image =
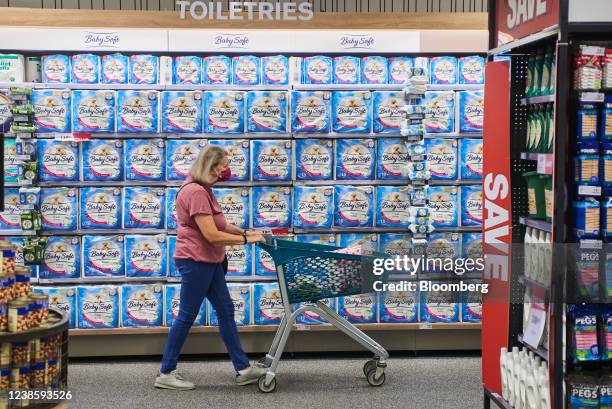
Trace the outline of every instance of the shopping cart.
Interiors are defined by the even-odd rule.
[[[382,254],[362,255],[346,254],[334,252],[339,247],[282,240],[266,235],[266,243],[257,244],[270,254],[275,263],[283,306],[284,313],[268,354],[259,361],[259,365],[269,369],[258,381],[259,390],[265,394],[276,390],[276,370],[294,322],[299,315],[308,311],[318,314],[373,353],[374,357],[365,363],[363,370],[369,384],[373,386],[381,386],[385,381],[385,371],[388,354],[384,348],[322,302],[323,299],[369,293],[373,291],[373,281],[386,281],[387,275],[374,276],[373,271],[374,258],[388,257]]]

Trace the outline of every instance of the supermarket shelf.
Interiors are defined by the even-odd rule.
[[[73,284],[107,284],[138,283],[157,283],[161,284],[168,283],[181,283],[181,277],[127,277],[123,276],[109,277],[99,276],[101,277],[88,277],[66,278],[41,278],[37,279],[36,283],[42,285]],[[277,276],[256,276],[226,276],[226,280],[229,282],[254,282],[277,281]]]
[[[551,103],[555,102],[555,97],[556,97],[553,93],[553,95],[538,96],[525,98],[521,99],[521,104],[523,105],[538,104],[547,103]]]
[[[456,132],[452,133],[426,133],[424,136],[425,139],[440,138],[459,138],[457,139],[466,138],[482,138],[484,134],[480,133],[463,133]]]
[[[97,84],[57,83],[34,83],[30,82],[20,83],[8,83],[4,82],[0,84],[0,88],[21,87],[36,89],[72,89],[95,90],[174,90],[197,91],[227,91],[270,90],[287,91],[291,90],[291,85],[272,85],[268,84],[248,85],[212,84],[103,84],[101,83]]]
[[[546,361],[548,361],[548,350],[542,347],[535,348],[528,344],[524,341],[522,335],[518,335],[518,342],[534,353],[541,358]]]
[[[488,51],[488,55],[496,55],[503,54],[515,49],[525,46],[534,46],[533,43],[549,39],[554,36],[557,36],[559,33],[559,25],[555,25],[551,27],[546,29],[524,37],[514,41],[509,42],[496,48],[492,49]]]
[[[402,91],[408,84],[293,84],[293,90],[314,91],[331,91],[336,90],[359,91],[374,91],[378,90],[397,91]]]
[[[482,185],[482,180],[471,180],[467,179],[465,180],[430,180],[427,184],[430,186],[453,186],[474,185]]]
[[[579,95],[579,101],[585,103],[603,103],[605,99],[605,94],[601,92],[580,92]]]
[[[335,185],[351,185],[362,186],[360,185],[375,186],[381,185],[388,186],[408,186],[410,183],[409,178],[404,180],[325,180],[305,181],[293,181],[293,186],[329,186],[333,187]]]
[[[36,231],[29,230],[23,231],[25,230],[0,230],[0,236],[34,236],[36,235]]]
[[[518,280],[522,285],[527,286],[536,287],[541,289],[547,292],[549,291],[549,287],[546,285],[538,281],[528,278],[523,275],[521,275]]]
[[[65,231],[45,230],[41,230],[40,234],[44,236],[51,236],[55,235],[66,236],[85,235],[126,234],[142,234],[146,235],[167,234],[172,234],[176,231],[165,229],[78,229],[76,230]]]
[[[56,187],[60,185],[64,187],[110,187],[137,186],[170,187],[177,187],[182,185],[185,181],[80,181],[76,182],[42,182],[38,183],[38,186],[43,187]],[[292,186],[292,181],[230,181],[228,182],[220,182],[214,185],[217,187],[242,187],[265,186]]]
[[[499,408],[504,409],[514,409],[502,396],[497,393],[491,392],[485,389],[485,393]]]
[[[394,134],[372,133],[293,133],[293,137],[296,139],[311,139],[315,138],[322,139],[358,139],[369,138],[373,139],[378,138],[406,138],[408,137],[403,137],[398,133]]]
[[[482,232],[482,227],[480,226],[459,226],[455,227],[438,227],[434,228],[434,232],[463,232],[467,233],[472,232]]]
[[[548,222],[540,220],[533,219],[525,217],[520,217],[519,222],[524,225],[548,232],[552,232],[552,224]]]

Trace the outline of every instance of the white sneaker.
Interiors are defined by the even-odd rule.
[[[195,385],[191,382],[187,381],[175,370],[167,374],[160,373],[156,378],[154,386],[157,388],[177,390],[190,390],[195,389]]]
[[[243,373],[237,373],[236,377],[236,381],[237,385],[241,386],[251,384],[257,382],[259,378],[267,372],[268,368],[265,368],[257,366],[252,365],[247,369],[240,371]]]

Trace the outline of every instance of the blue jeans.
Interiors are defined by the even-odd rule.
[[[236,371],[247,368],[250,364],[248,358],[241,345],[234,317],[234,306],[228,290],[222,263],[207,263],[184,259],[175,259],[176,268],[180,273],[182,278],[179,313],[170,330],[161,365],[161,373],[168,373],[176,369],[178,358],[190,329],[199,312],[205,297],[209,300],[217,313],[220,333]]]

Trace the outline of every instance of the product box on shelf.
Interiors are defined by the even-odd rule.
[[[336,180],[373,180],[376,166],[375,139],[338,139],[336,142],[336,156],[335,160],[336,166]]]
[[[410,223],[410,214],[411,202],[407,187],[395,186],[376,186],[376,226],[381,227],[392,227],[396,228],[403,227],[408,227]]]
[[[295,142],[295,174],[296,180],[331,180],[333,177],[333,168],[334,158],[333,143],[331,140],[319,139],[297,139]]]
[[[332,93],[328,91],[292,91],[291,96],[291,127],[292,132],[301,133],[329,133],[331,128],[331,116],[332,106],[331,101]]]
[[[246,181],[250,180],[250,140],[209,140],[209,145],[216,145],[221,147],[226,151],[228,159],[228,166],[231,170],[231,181]]]
[[[333,196],[334,190],[333,186],[318,187],[296,186],[294,189],[293,223],[294,228],[315,228],[328,229],[332,227],[334,202]]]
[[[81,274],[81,242],[80,237],[62,236],[54,236],[49,237],[43,251],[43,261],[39,268],[39,277],[42,279],[53,279],[78,278]]]
[[[81,229],[120,229],[122,224],[122,192],[120,187],[91,187],[89,188],[82,188],[80,192],[80,200],[81,204],[80,209]]]
[[[237,326],[245,326],[250,325],[252,314],[251,306],[252,288],[250,284],[238,283],[229,283],[228,288],[234,307],[234,319]],[[207,299],[209,321],[209,325],[214,326],[219,326],[219,315],[215,309]],[[268,312],[269,311],[264,308],[264,311]]]
[[[247,94],[247,113],[246,117],[247,123],[247,132],[283,133],[287,132],[287,92],[281,91],[249,91]]]
[[[276,227],[279,228],[291,226],[292,214],[291,189],[288,187],[271,187],[257,186],[252,189],[252,200],[253,204],[252,213],[253,227],[257,228],[266,227]]]
[[[453,227],[458,226],[459,208],[458,188],[454,186],[429,186],[427,197],[431,220],[434,227]]]
[[[373,323],[377,322],[378,308],[377,293],[370,293],[368,294],[363,294],[340,297],[338,299],[338,313],[352,323]]]
[[[260,64],[259,57],[250,55],[232,56],[232,83],[238,85],[256,85],[260,83]]]
[[[483,143],[482,139],[462,139],[460,143],[460,179],[471,179],[478,180],[482,179],[483,167]]]
[[[326,324],[329,322],[317,313],[313,311],[306,311],[296,317],[296,324],[307,325],[315,325]],[[325,299],[319,300],[333,311],[336,311],[336,299],[332,298]],[[299,303],[295,306],[295,310],[303,305]]]
[[[255,275],[260,276],[276,276],[276,269],[275,264],[270,254],[259,246],[255,246],[254,256],[254,271]]]
[[[202,63],[202,83],[207,84],[231,84],[231,61],[230,57],[224,56],[208,56],[203,58]]]
[[[10,132],[12,121],[13,123],[13,115],[10,109],[14,104],[14,100],[9,94],[8,90],[0,89],[0,132]]]
[[[332,115],[333,131],[339,133],[370,133],[372,126],[372,100],[370,91],[335,91],[333,94],[333,104]]]
[[[213,192],[217,200],[228,223],[244,229],[248,229],[250,224],[250,192],[248,188],[240,187],[235,188],[213,188]]]
[[[373,131],[376,133],[384,133],[399,134],[402,126],[406,119],[406,113],[404,109],[405,103],[406,105],[404,92],[382,91],[375,91],[373,94],[373,122],[374,126]]]
[[[450,56],[441,56],[439,57],[430,57],[430,84],[457,84],[457,58]]]
[[[77,291],[76,287],[35,287],[34,289],[49,296],[49,305],[67,314],[69,318],[69,328],[72,329],[76,328],[77,318]]]
[[[336,185],[334,193],[335,206],[334,219],[334,225],[337,227],[372,227],[375,206],[374,199],[374,190],[372,186],[350,186]]]
[[[282,55],[277,55],[273,56],[267,56],[261,57],[261,84],[283,85],[288,84],[289,74],[289,61],[287,57]]]
[[[469,258],[474,260],[483,258],[483,244],[482,233],[463,233],[462,236],[461,249],[461,253],[463,258]]]
[[[81,143],[82,147],[82,180],[87,181],[121,181],[123,178],[124,142],[120,140],[89,140]]]
[[[245,96],[244,92],[228,91],[209,91],[204,93],[204,132],[208,133],[223,134],[239,134],[244,132],[245,112]]]
[[[459,113],[459,132],[483,132],[484,116],[484,93],[481,91],[458,91]]]
[[[167,236],[167,240],[168,254],[167,253],[168,260],[167,264],[168,272],[168,277],[180,277],[180,273],[176,267],[174,256],[175,251],[176,247],[177,236]]]
[[[423,121],[426,133],[451,133],[455,131],[455,95],[453,91],[448,91],[434,92],[428,91],[425,95],[425,101],[426,109],[425,118]]]
[[[476,185],[472,186],[461,186],[461,226],[478,226],[482,225],[483,219],[483,204],[482,185]]]
[[[440,260],[436,262],[427,263],[423,268],[422,273],[450,273],[443,262],[447,259],[454,260],[461,256],[459,250],[460,246],[460,237],[459,233],[440,233],[434,232],[429,235],[426,246],[426,254],[428,260]],[[460,267],[456,267],[454,271],[458,276],[461,272]]]
[[[163,292],[163,288],[161,284],[153,284],[151,285],[123,285],[121,292],[121,325],[124,327],[157,327],[163,325],[164,301]]]
[[[96,84],[100,82],[100,57],[93,54],[77,54],[71,56],[72,83],[81,84]]]
[[[331,84],[332,82],[333,65],[332,58],[327,56],[311,56],[302,58],[302,83],[307,84]]]
[[[125,256],[124,239],[122,235],[110,236],[90,236],[88,235],[83,237],[83,277],[125,277]]]
[[[376,179],[388,180],[408,179],[408,175],[407,171],[411,157],[407,140],[399,138],[385,138],[377,140],[376,175]]]
[[[484,84],[485,62],[485,58],[478,56],[467,56],[458,58],[458,79],[459,84]]]
[[[227,245],[225,251],[228,262],[228,267],[227,276],[248,276],[252,275],[253,267],[252,269],[253,259],[252,255],[253,251],[253,246],[249,244],[245,245]]]
[[[119,298],[120,287],[109,285],[99,286],[78,286],[78,293],[77,304],[78,328],[84,329],[99,328],[119,328],[120,305]]]
[[[78,192],[76,188],[61,187],[57,188],[45,188],[41,189],[40,200],[40,209],[42,226],[43,230],[51,230],[66,231],[77,230],[79,218]]]
[[[393,256],[400,256],[409,255],[411,252],[411,236],[407,234],[401,233],[382,233],[379,238],[380,243],[379,247],[381,253],[387,254]]]
[[[105,84],[127,84],[130,71],[129,66],[129,57],[119,54],[111,54],[109,55],[105,55],[101,57],[101,82]]]
[[[17,155],[15,142],[15,138],[8,138],[4,137],[3,140],[3,148],[4,146],[3,155],[4,159],[3,176],[4,183],[13,183],[17,182],[18,178],[18,161],[16,155]]]
[[[33,122],[38,133],[48,133],[56,132],[61,133],[70,132],[71,128],[71,94],[69,90],[33,89],[30,98],[30,102],[34,110]]]
[[[164,235],[125,235],[125,242],[126,272],[126,277],[165,277],[167,272],[167,259],[168,255],[167,242],[167,237]]]
[[[164,162],[165,156],[165,144],[163,139],[130,139],[125,141],[125,155],[124,159],[125,175],[125,180],[161,181],[165,179],[165,166]]]
[[[173,133],[202,133],[202,93],[198,91],[163,91],[161,94],[161,124],[162,132]]]
[[[388,83],[393,84],[408,84],[410,79],[412,76],[412,71],[414,67],[414,59],[410,57],[392,57],[388,59]]]
[[[130,72],[129,82],[132,84],[157,84],[159,76],[159,57],[151,55],[140,54],[142,55],[131,55],[129,64]]]
[[[463,292],[461,295],[461,321],[465,323],[478,323],[482,321],[482,293],[473,291],[471,292]],[[469,284],[477,284],[481,284],[477,282],[469,282]]]
[[[124,192],[123,228],[161,229],[165,227],[165,192],[163,188],[149,187],[125,187]]]
[[[420,298],[420,321],[430,323],[448,323],[459,322],[460,314],[460,302],[458,294],[446,291],[421,291]]]
[[[206,145],[206,140],[202,139],[194,140],[177,140],[171,139],[167,141],[166,148],[166,176],[167,180],[183,180],[188,177],[191,166],[198,156],[200,152]]]
[[[404,291],[389,291],[380,293],[380,303],[379,301],[380,319],[380,323],[411,323],[418,322],[418,312],[419,308],[418,297],[418,292]]]
[[[251,161],[252,167],[251,173],[253,181],[290,181],[292,177],[292,162],[293,156],[291,140],[252,140],[252,157]]]
[[[44,182],[77,181],[79,178],[79,147],[77,143],[73,142],[66,142],[49,139],[38,139],[37,144],[39,171],[39,180]]]
[[[337,238],[335,234],[297,234],[294,238],[295,241],[300,242],[314,244],[318,244],[332,246],[336,245]]]
[[[111,133],[115,131],[115,91],[77,90],[72,91],[72,132],[99,133]]]
[[[166,230],[176,230],[178,227],[178,218],[176,210],[176,200],[178,192],[180,188],[176,187],[170,187],[166,189]]]
[[[44,83],[71,83],[71,76],[70,57],[63,55],[43,55],[41,64],[42,78]]]
[[[364,84],[383,84],[387,83],[388,75],[388,63],[387,58],[379,56],[367,56],[362,58],[361,59],[361,71],[360,81]]]
[[[453,180],[457,179],[458,157],[458,148],[456,139],[426,139],[425,143],[427,167],[430,173],[432,180]]]
[[[358,57],[348,56],[338,56],[333,58],[333,84],[358,84],[360,77],[360,60]]]
[[[284,310],[279,288],[278,283],[255,283],[253,286],[253,303],[254,309],[253,313],[254,317],[253,322],[256,325],[266,325],[279,324],[281,319],[284,314]]]
[[[200,84],[201,80],[202,62],[200,57],[196,56],[176,56],[172,58],[173,76],[173,84]]]
[[[363,233],[345,233],[343,234],[339,234],[337,242],[339,247],[347,248],[356,247],[362,249],[362,250],[371,252],[378,251],[379,243],[377,234]]]
[[[155,133],[159,132],[159,92],[150,90],[144,91],[132,90],[117,91],[117,104],[116,131],[120,133]]]
[[[171,327],[178,316],[180,307],[180,300],[181,284],[169,284],[165,286],[165,317],[164,322],[167,327]],[[197,327],[200,326],[206,326],[207,308],[207,302],[202,302],[199,312],[195,319],[193,325]]]
[[[21,230],[20,221],[21,209],[19,205],[19,188],[4,188],[4,207],[3,211],[0,211],[0,230]]]
[[[27,65],[23,55],[17,54],[0,54],[0,82],[20,83],[24,81],[25,73]],[[40,72],[40,57],[28,57],[28,61],[32,58],[38,58],[39,70]],[[28,79],[26,80],[29,82],[32,80]]]
[[[25,266],[24,259],[24,255],[23,251],[24,243],[24,238],[20,237],[4,237],[3,240],[5,240],[15,247],[15,264],[19,266]],[[37,266],[32,266],[33,274],[36,274],[37,278]]]

